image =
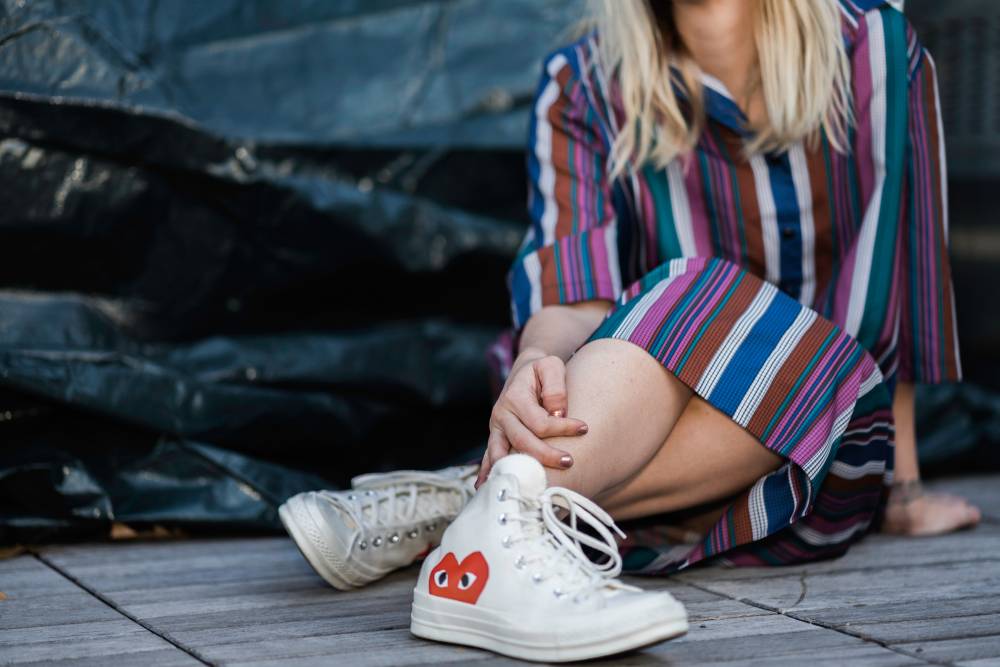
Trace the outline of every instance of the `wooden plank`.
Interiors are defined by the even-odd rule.
[[[169,662],[182,664],[199,665],[198,661],[142,627],[125,618],[108,621],[83,622],[64,625],[0,631],[0,663],[9,664],[85,658],[102,659],[108,662],[121,660],[123,656],[132,656],[132,660],[146,662],[146,654],[167,657],[172,650],[175,655],[169,655]]]
[[[0,664],[14,664],[25,662],[67,660],[101,663],[106,664],[122,654],[134,655],[136,660],[151,665],[200,664],[189,655],[125,617],[31,556],[24,555],[0,563],[0,585],[5,595],[0,604]]]
[[[990,636],[1000,636],[1000,614],[991,613],[981,615],[954,617],[942,622],[941,618],[911,620],[903,621],[864,623],[847,625],[851,633],[866,639],[871,639],[889,644]]]
[[[973,596],[939,600],[913,600],[906,602],[889,602],[878,604],[861,604],[853,606],[824,609],[788,612],[793,616],[805,618],[813,622],[843,626],[848,626],[875,621],[891,622],[923,620],[934,620],[946,625],[953,618],[990,614],[1000,614],[1000,596]]]
[[[1000,662],[1000,635],[966,638],[937,641],[924,641],[912,643],[902,643],[893,645],[894,648],[915,657],[926,660],[935,660],[959,663],[969,661],[993,661],[995,665]]]
[[[291,658],[323,657],[328,665],[333,657],[341,664],[362,665],[373,667],[402,665],[424,662],[447,663],[463,663],[480,659],[488,654],[480,650],[421,640],[411,637],[408,628],[382,631],[284,639],[238,644],[224,644],[205,647],[202,653],[209,661],[239,664],[263,661],[285,661]]]
[[[716,580],[700,582],[708,590],[739,600],[748,600],[775,609],[800,613],[812,610],[912,602],[923,600],[944,600],[968,597],[972,585],[981,596],[1000,596],[1000,560],[946,565],[900,567],[859,571],[821,573],[814,576],[807,570],[795,576],[770,577],[759,580]]]
[[[975,529],[931,538],[910,538],[873,534],[864,538],[842,557],[810,564],[770,567],[730,567],[715,565],[694,568],[676,575],[680,580],[698,582],[717,580],[759,580],[764,578],[795,576],[803,572],[814,574],[923,565],[932,565],[995,560],[1000,552],[1000,526],[982,525]]]

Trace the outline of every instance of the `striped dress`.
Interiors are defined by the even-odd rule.
[[[778,154],[742,155],[746,120],[720,81],[703,77],[708,123],[694,152],[661,169],[645,164],[609,181],[606,161],[623,116],[613,80],[596,65],[593,34],[548,56],[536,98],[529,137],[530,228],[509,276],[515,330],[543,306],[601,299],[615,301],[614,309],[590,338],[619,338],[643,347],[702,398],[733,419],[786,462],[733,501],[713,529],[696,544],[672,544],[655,520],[633,530],[622,549],[628,571],[663,574],[716,555],[734,564],[784,564],[838,555],[878,522],[891,479],[894,447],[891,399],[895,383],[958,381],[960,368],[948,258],[945,165],[934,64],[901,14],[884,3],[842,0],[843,31],[851,65],[855,121],[850,131],[848,155],[835,150],[825,137]]]

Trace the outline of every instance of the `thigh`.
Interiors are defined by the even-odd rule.
[[[688,404],[663,444],[645,466],[629,479],[599,499],[616,519],[623,520],[682,510],[727,498],[748,488],[760,478],[778,468],[784,460],[766,448],[754,437],[724,414],[699,397],[694,397]]]

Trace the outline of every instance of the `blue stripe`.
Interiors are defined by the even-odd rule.
[[[766,159],[777,215],[777,221],[779,232],[780,261],[780,288],[797,300],[800,296],[802,280],[802,239],[800,210],[792,177],[789,155],[785,152],[779,156],[769,154]]]
[[[733,414],[759,372],[761,367],[781,338],[803,308],[796,302],[778,293],[762,316],[754,325],[748,335],[724,370],[709,398],[710,403],[729,415]]]

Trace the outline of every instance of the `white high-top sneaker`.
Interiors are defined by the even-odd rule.
[[[482,648],[521,659],[552,662],[590,659],[630,650],[683,634],[688,628],[686,609],[667,592],[646,592],[616,580],[621,571],[621,559],[611,529],[622,535],[609,516],[594,503],[568,489],[547,486],[544,468],[532,457],[514,453],[496,462],[488,480],[443,535],[441,543],[425,560],[414,592],[410,632],[420,637]],[[603,563],[594,563],[584,554],[584,545],[603,555]],[[579,530],[580,522],[587,524],[598,538]]]
[[[411,564],[437,544],[445,528],[459,513],[474,493],[477,466],[461,466],[435,471],[398,471],[390,473],[362,475],[352,480],[352,489],[345,491],[316,491],[296,494],[279,507],[279,517],[303,555],[317,573],[338,590],[346,590],[363,586],[397,569]]]

